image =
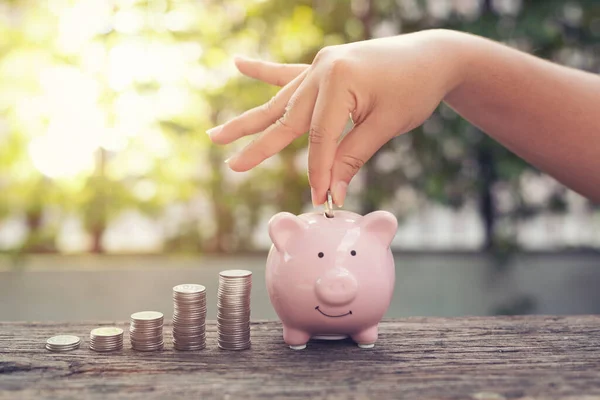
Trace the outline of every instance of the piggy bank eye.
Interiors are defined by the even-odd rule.
[[[355,250],[352,250],[351,253],[352,256],[356,256],[356,254],[357,254]]]
[[[324,253],[323,252],[319,252],[318,255],[319,258],[323,258],[324,257]]]

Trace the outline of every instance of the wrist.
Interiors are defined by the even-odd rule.
[[[448,96],[465,82],[472,70],[472,60],[473,56],[471,40],[473,36],[461,32],[443,29],[433,29],[435,30],[423,31],[423,34],[427,35],[435,54],[435,61],[439,62],[438,69],[443,76],[443,97]]]

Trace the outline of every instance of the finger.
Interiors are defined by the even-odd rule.
[[[306,64],[284,64],[252,59],[241,57],[236,57],[234,60],[236,66],[241,73],[249,77],[274,85],[283,86],[290,82],[307,69],[310,66]]]
[[[344,138],[339,144],[335,156],[331,176],[331,184],[332,196],[334,203],[338,206],[343,206],[346,195],[348,185],[352,179],[362,167],[385,143],[391,139],[392,135],[383,134],[381,124],[376,123],[376,119],[372,116],[353,128]]]
[[[223,144],[228,144],[242,137],[250,135],[262,131],[272,124],[284,114],[286,105],[306,76],[308,71],[305,71],[298,76],[283,88],[270,100],[266,103],[260,106],[247,111],[222,125],[208,130],[207,133],[214,143]]]
[[[256,166],[266,159],[279,152],[297,138],[308,131],[318,92],[318,86],[316,82],[311,80],[310,77],[304,80],[288,104],[286,113],[240,152],[226,161],[233,171],[246,171]]]
[[[329,81],[319,89],[309,133],[308,173],[312,199],[314,205],[324,204],[326,197],[326,192],[330,188],[331,178],[331,171],[337,147],[337,143],[345,127],[351,112],[355,107],[355,102],[353,97],[347,89],[346,84],[344,80]]]

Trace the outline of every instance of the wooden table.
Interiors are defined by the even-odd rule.
[[[88,349],[87,340],[90,329],[107,324],[93,323],[0,323],[0,399],[79,398],[117,399],[140,398],[240,399],[319,398],[421,399],[429,398],[466,399],[543,398],[574,398],[585,395],[600,395],[600,316],[546,317],[523,317],[415,318],[383,321],[380,327],[380,339],[375,349],[363,350],[348,341],[310,343],[307,349],[295,352],[284,345],[279,322],[254,322],[252,326],[253,349],[240,352],[219,350],[216,345],[216,327],[214,322],[208,322],[207,349],[196,352],[180,352],[172,350],[170,326],[165,325],[165,351],[150,353],[133,352],[127,342],[123,351],[115,354],[99,354]],[[78,350],[68,353],[52,353],[44,349],[45,339],[56,334],[77,334],[87,342]],[[117,323],[119,327],[127,328],[127,323]]]

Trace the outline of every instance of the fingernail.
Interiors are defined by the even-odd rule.
[[[226,164],[228,164],[233,160],[234,160],[237,155],[236,153],[235,155],[233,155],[224,160],[225,165]]]
[[[342,207],[346,196],[348,185],[346,182],[342,181],[338,181],[338,182],[334,184],[332,192],[333,201],[338,207]]]
[[[311,187],[311,198],[313,206],[316,207],[320,205],[316,200],[316,193],[315,189]]]
[[[215,135],[222,131],[223,127],[223,125],[219,125],[219,126],[214,127],[206,131],[206,132],[211,138]]]

